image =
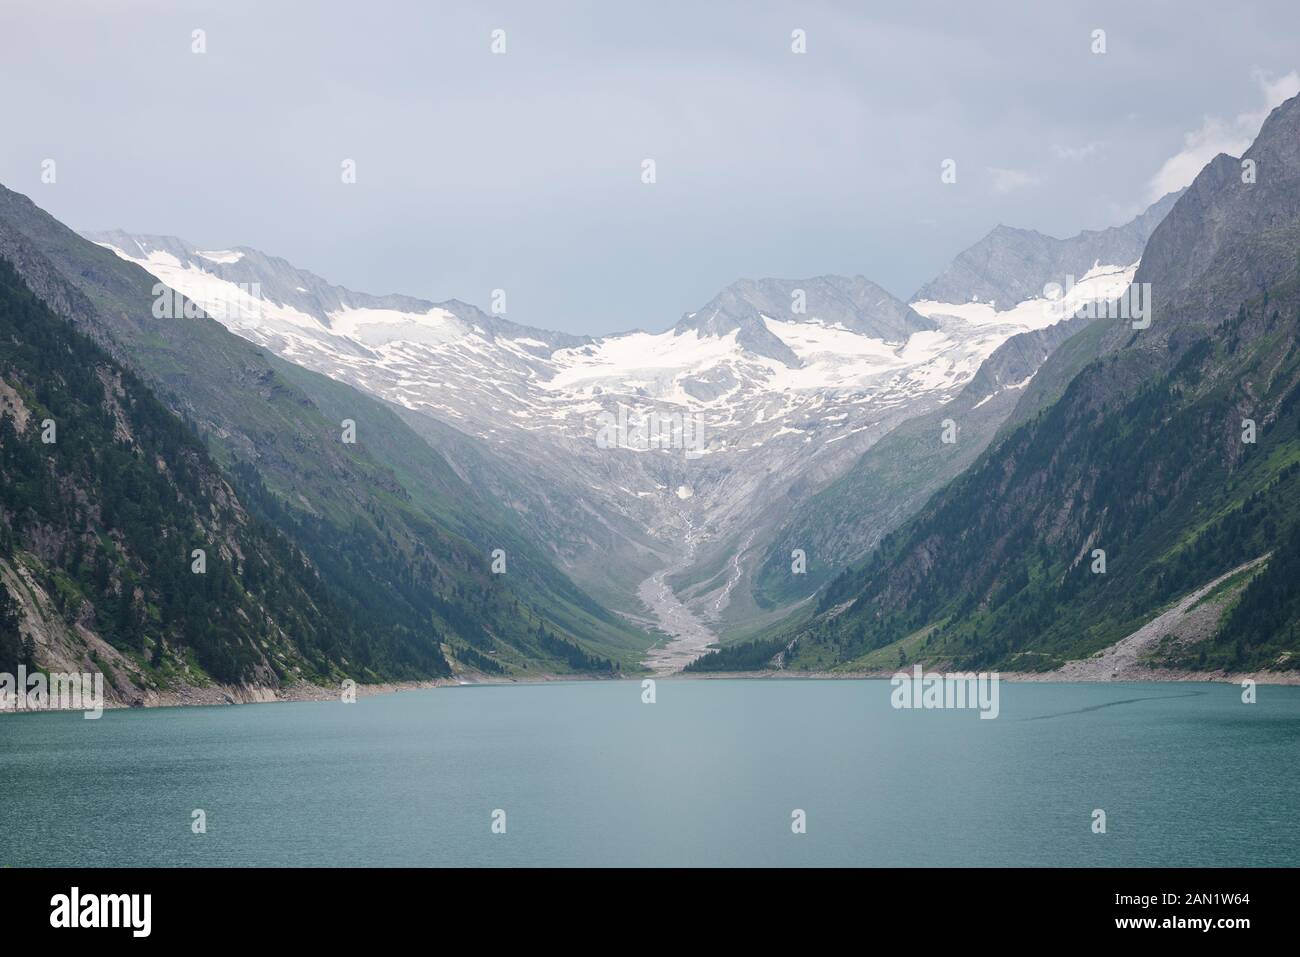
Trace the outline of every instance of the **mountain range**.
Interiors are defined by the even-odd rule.
[[[1294,664],[1296,513],[1300,208],[1296,100],[1274,110],[1245,158],[1216,157],[1187,190],[1166,197],[1126,225],[1062,239],[1000,225],[904,302],[863,276],[738,280],[664,331],[576,337],[508,319],[503,307],[354,292],[252,247],[201,248],[173,236],[69,230],[23,197],[0,187],[0,465],[6,477],[0,537],[0,666],[109,663],[118,700],[141,701],[202,684],[277,692],[298,683],[679,670],[868,670],[917,661],[1040,673],[1072,668],[1282,669]],[[1146,290],[1149,324],[1123,313],[1133,289]],[[185,572],[194,547],[211,556],[210,572]],[[34,423],[58,422],[60,442],[45,443]]]
[[[206,251],[174,237],[98,232],[85,235],[193,300],[232,331],[283,358],[347,383],[388,403],[467,480],[513,508],[525,529],[573,579],[607,605],[681,639],[685,630],[705,638],[767,620],[823,583],[828,566],[856,557],[873,543],[856,533],[849,548],[809,540],[814,572],[794,590],[752,580],[757,566],[771,557],[788,510],[845,473],[884,436],[964,395],[980,412],[970,423],[963,454],[991,435],[1047,353],[1076,327],[1065,308],[1039,294],[1001,309],[961,293],[952,304],[920,299],[911,307],[864,277],[740,280],[662,333],[631,332],[584,339],[520,325],[457,301],[435,302],[353,292],[248,247]],[[1077,283],[1068,294],[1070,307],[1116,295],[1130,280],[1137,259],[1097,260],[1108,253],[1132,255],[1172,199],[1139,218],[1090,241],[1041,239],[1035,269],[1077,268]],[[687,420],[699,423],[691,447],[601,446],[601,423],[621,415],[634,421]],[[922,483],[915,494],[890,494],[888,506],[900,519],[920,504],[927,482],[952,477],[969,458],[955,457],[950,468],[909,463],[907,476]]]
[[[1149,322],[1122,315],[1100,318],[1048,357],[1037,377],[1064,384],[1057,399],[1015,412],[999,438],[860,563],[840,573],[803,614],[696,664],[700,668],[770,667],[853,670],[892,667],[912,662],[1106,679],[1150,676],[1157,667],[1177,673],[1258,673],[1296,668],[1300,605],[1300,352],[1300,97],[1276,107],[1243,157],[1218,156],[1204,169],[1152,232],[1133,280],[1153,307]]]

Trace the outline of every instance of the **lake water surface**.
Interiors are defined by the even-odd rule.
[[[1297,865],[1300,856],[1300,688],[1260,686],[1256,705],[1243,704],[1239,687],[1216,684],[1001,684],[1000,717],[981,721],[977,711],[893,710],[888,681],[780,680],[660,680],[655,704],[642,704],[639,681],[444,688],[363,698],[354,704],[313,702],[106,712],[97,722],[72,713],[0,716],[0,865]],[[191,813],[206,811],[207,834],[191,833]],[[792,810],[806,812],[807,833],[791,833]],[[1107,834],[1092,833],[1093,809],[1106,811]],[[491,833],[495,809],[506,812],[506,834]]]

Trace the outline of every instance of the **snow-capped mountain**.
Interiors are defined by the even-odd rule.
[[[634,595],[657,606],[658,617],[715,620],[751,611],[744,583],[791,490],[813,490],[834,479],[895,425],[947,403],[970,381],[986,358],[1013,335],[1056,323],[1085,303],[1119,295],[1137,264],[1093,262],[1060,297],[1030,296],[1008,308],[963,294],[959,301],[920,299],[909,306],[862,277],[823,276],[804,280],[741,280],[664,332],[635,331],[588,339],[524,326],[467,304],[355,293],[248,247],[204,251],[176,238],[107,232],[86,234],[189,298],[233,331],[291,361],[362,388],[395,404],[470,480],[488,484],[591,590],[629,612],[638,608]],[[680,598],[691,607],[665,609]]]

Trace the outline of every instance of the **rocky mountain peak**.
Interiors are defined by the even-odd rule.
[[[1254,142],[1239,159],[1221,153],[1201,171],[1176,206],[1154,231],[1134,281],[1150,284],[1157,314],[1175,314],[1181,322],[1216,318],[1295,272],[1300,246],[1300,99],[1297,95],[1272,110]]]
[[[723,336],[739,330],[738,343],[753,352],[798,367],[800,359],[768,326],[766,319],[781,322],[817,322],[893,343],[903,343],[915,332],[937,329],[935,322],[920,315],[878,285],[860,276],[851,277],[828,275],[803,279],[742,279],[726,287],[706,305],[682,318],[675,328],[679,332],[694,330],[701,335]]]

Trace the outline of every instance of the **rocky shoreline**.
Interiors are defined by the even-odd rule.
[[[998,672],[999,678],[1004,681],[1034,683],[1118,683],[1153,682],[1207,682],[1237,684],[1244,680],[1251,680],[1260,685],[1300,685],[1300,671],[1233,673],[1218,671],[1198,671],[1158,668],[1152,668],[1143,673],[1126,673],[1118,676],[1099,674],[1072,674],[1063,669],[1049,672]],[[888,680],[900,671],[894,669],[844,672],[758,671],[736,672],[684,673],[672,677],[696,680],[729,679],[806,680]],[[932,669],[924,673],[944,674],[941,669]],[[911,675],[906,668],[902,672]]]
[[[130,708],[195,707],[288,702],[341,700],[342,689],[301,683],[280,688],[219,685],[183,688],[165,692],[150,691],[131,702],[105,701],[105,711]],[[1064,669],[1051,672],[999,672],[1000,679],[1011,682],[1054,683],[1209,682],[1235,684],[1249,679],[1260,685],[1300,686],[1300,671],[1243,673],[1207,672],[1152,668],[1145,673],[1110,676],[1102,674],[1070,674]],[[652,675],[628,675],[622,678],[596,678],[579,675],[538,674],[516,679],[493,676],[479,676],[362,684],[356,686],[357,698],[422,689],[482,685],[538,685],[558,682],[619,680],[637,682]],[[680,673],[652,676],[658,680],[888,680],[897,672],[890,670],[847,672],[750,671],[746,672]],[[0,714],[14,713],[14,708],[0,710]]]

